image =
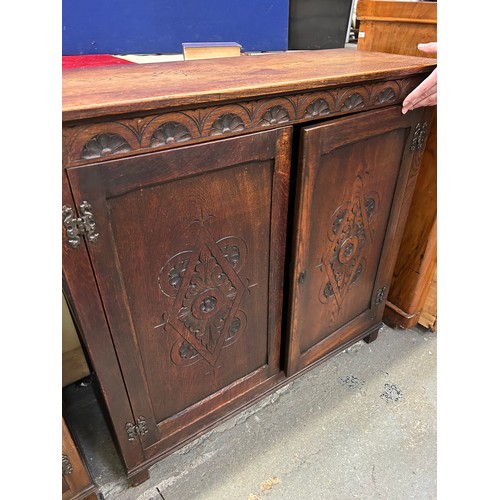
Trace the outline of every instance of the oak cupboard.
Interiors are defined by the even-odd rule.
[[[148,478],[148,466],[332,354],[361,339],[374,340],[380,327],[395,259],[427,135],[431,115],[426,108],[402,116],[399,103],[435,66],[435,61],[421,58],[338,49],[284,53],[205,61],[191,61],[66,71],[63,75],[63,287],[93,372],[96,376],[118,448],[132,486]]]

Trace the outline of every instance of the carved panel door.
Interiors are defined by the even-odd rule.
[[[287,373],[291,374],[346,344],[381,321],[384,301],[395,257],[394,251],[399,243],[401,222],[398,218],[408,191],[413,155],[411,143],[421,112],[402,115],[398,107],[351,116],[303,129],[299,157],[298,190],[296,205],[291,292],[290,324]]]
[[[68,169],[68,176],[76,205],[87,202],[93,215],[97,237],[87,246],[136,422],[119,421],[118,415],[111,415],[116,432],[128,432],[130,441],[140,439],[147,459],[175,446],[251,398],[253,392],[279,374],[283,276],[291,143],[291,128],[285,128],[134,157],[107,161]]]

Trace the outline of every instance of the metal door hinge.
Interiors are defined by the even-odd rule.
[[[375,305],[378,305],[382,303],[385,297],[385,295],[387,290],[387,286],[383,286],[385,287],[380,288],[377,292],[375,300]]]
[[[62,474],[64,475],[68,475],[72,473],[73,471],[73,467],[67,455],[63,454],[62,455]]]
[[[63,221],[65,227],[69,245],[76,248],[81,244],[81,235],[85,235],[90,242],[96,242],[99,236],[99,233],[97,233],[91,206],[86,200],[79,206],[82,216],[76,218],[72,208],[65,205],[62,208]]]
[[[410,146],[411,151],[421,150],[425,141],[427,134],[427,130],[428,126],[426,122],[424,123],[418,123],[415,130],[412,141],[411,148]]]
[[[145,435],[148,431],[146,421],[144,416],[139,416],[136,424],[128,422],[125,426],[125,429],[128,435],[128,440],[133,441],[137,437]]]

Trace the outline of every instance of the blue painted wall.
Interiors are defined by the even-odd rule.
[[[286,50],[288,46],[288,0],[148,0],[62,0],[62,39],[63,55],[94,54],[133,54],[178,53],[182,52],[181,42],[233,41],[242,45],[243,51],[263,51]]]

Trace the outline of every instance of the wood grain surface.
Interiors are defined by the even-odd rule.
[[[379,79],[400,77],[428,72],[435,66],[435,60],[426,58],[363,52],[350,49],[331,49],[314,51],[297,51],[231,58],[157,63],[134,65],[75,69],[63,71],[62,82],[62,109],[63,121],[76,120],[92,117],[130,113],[167,107],[171,108],[210,102],[214,103],[239,98],[254,97],[263,93],[267,95],[298,91],[307,87],[309,91],[337,84],[344,84]]]

